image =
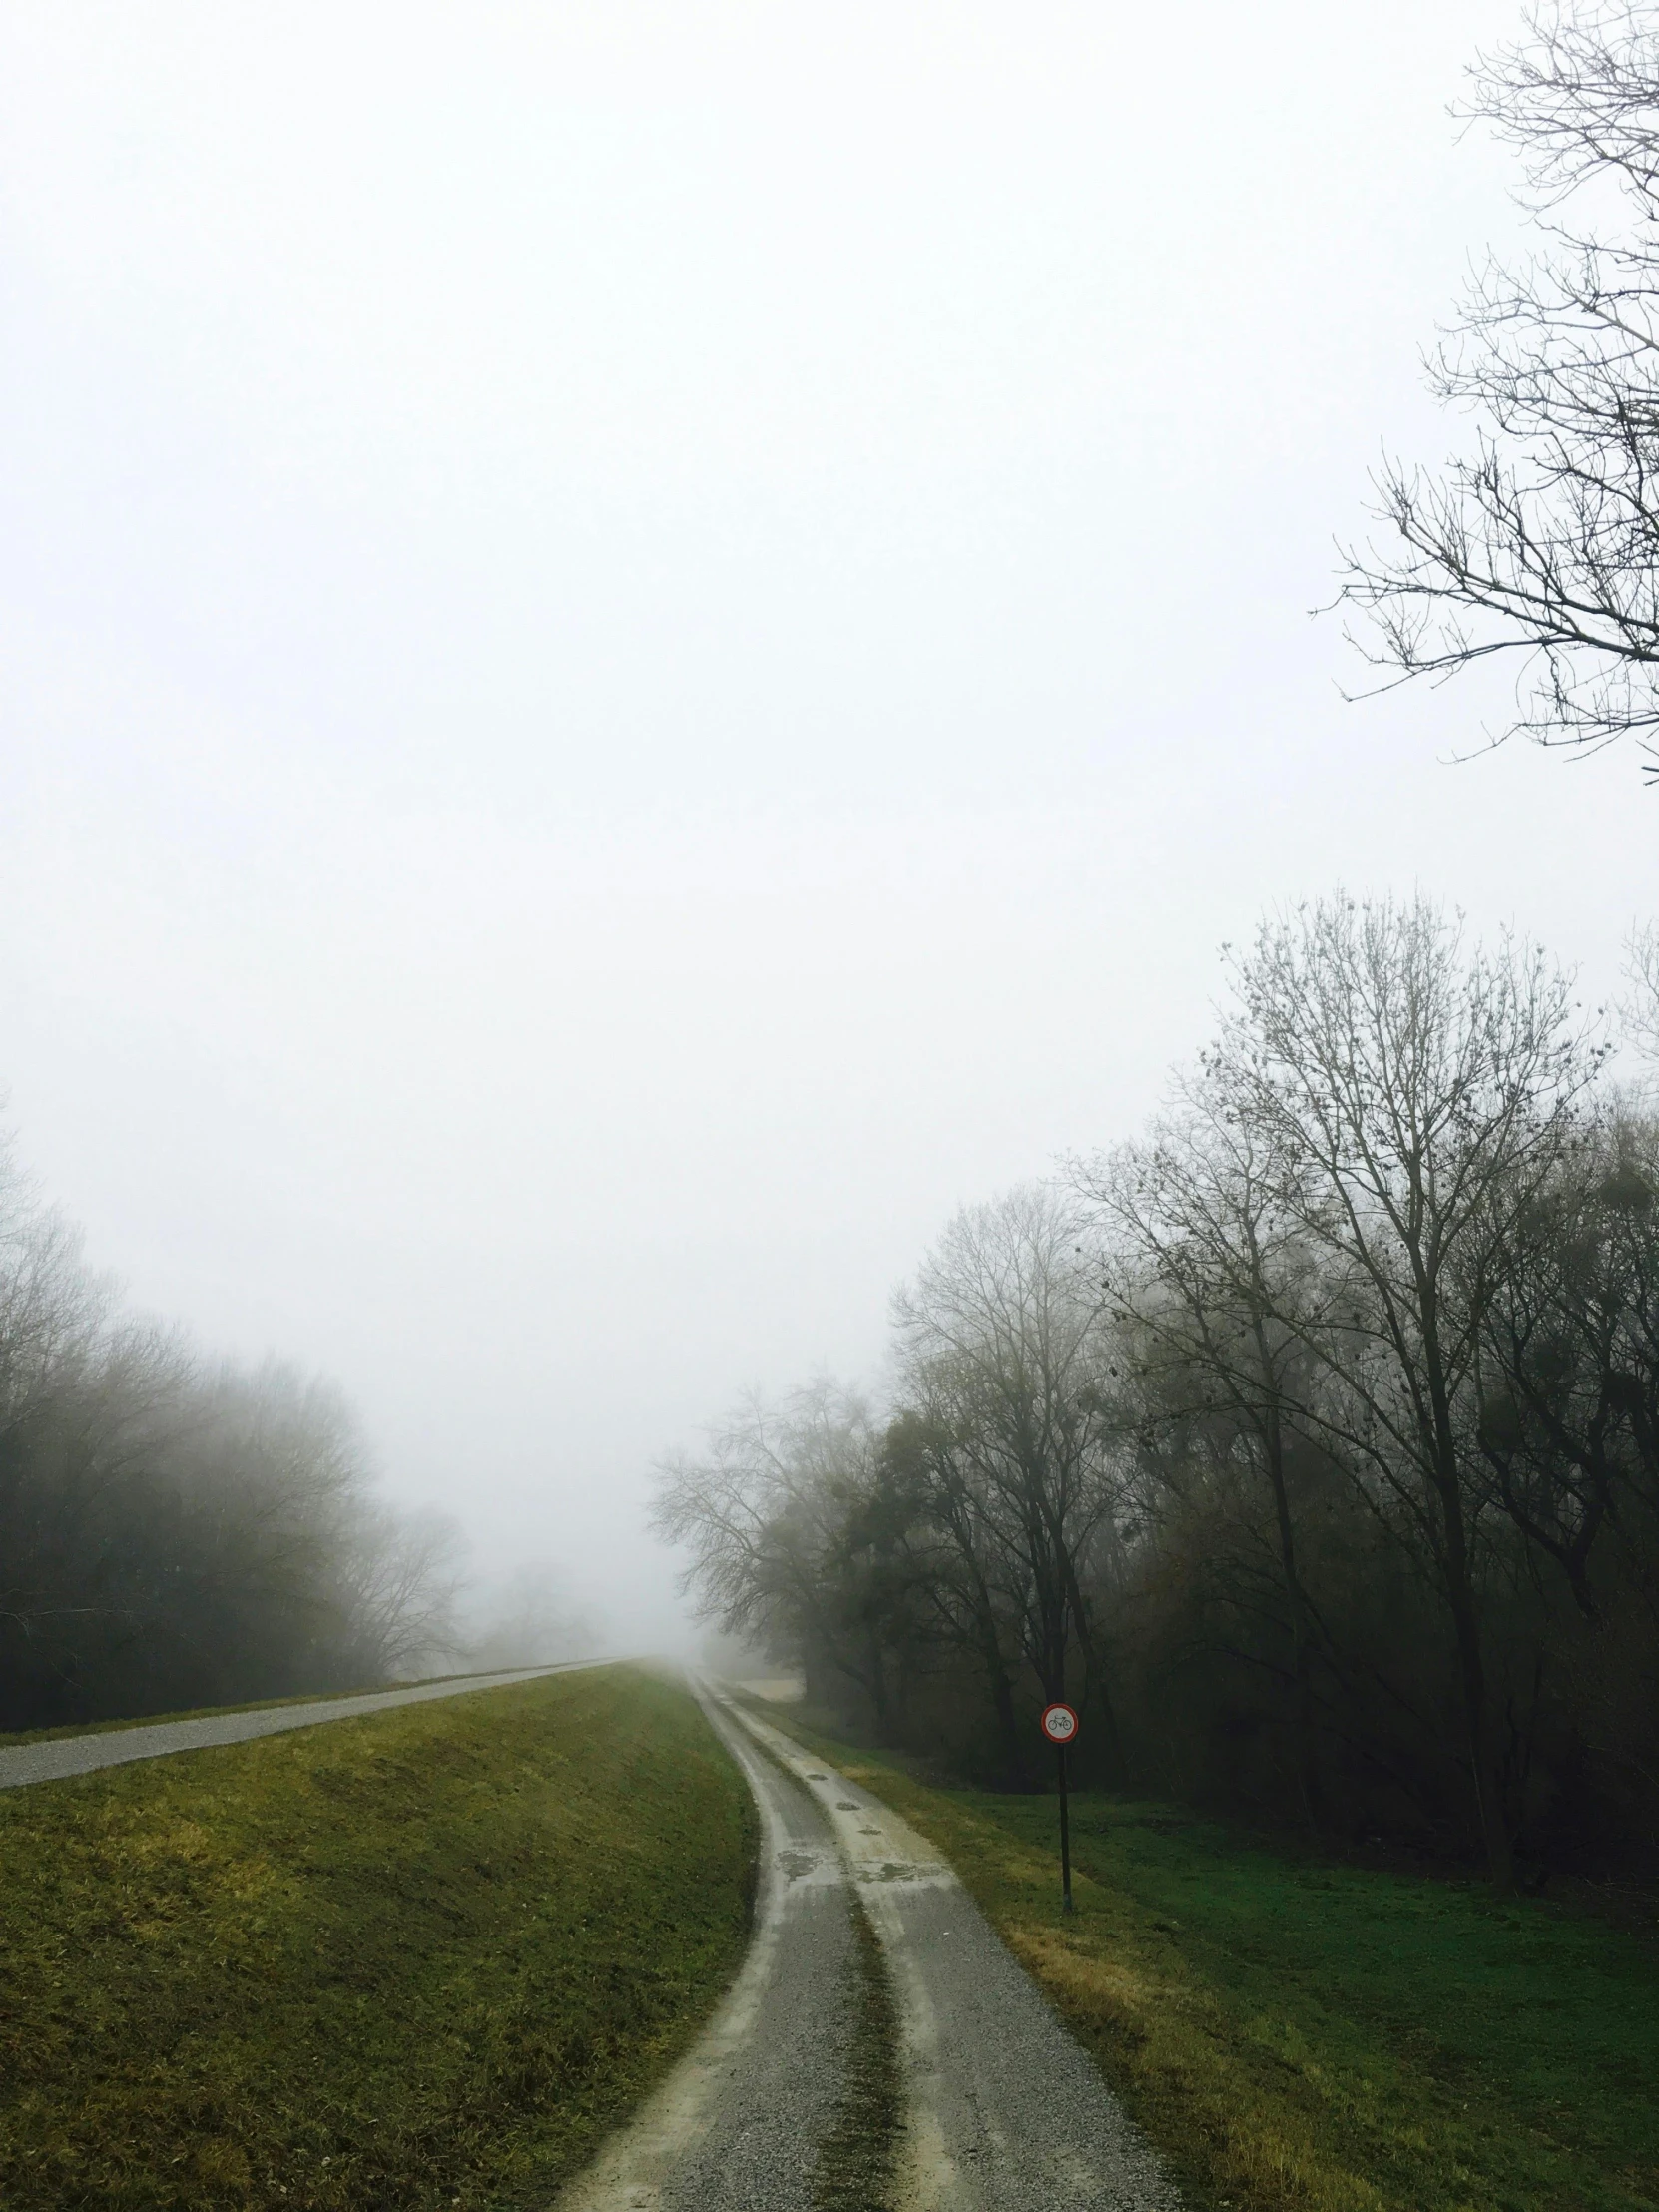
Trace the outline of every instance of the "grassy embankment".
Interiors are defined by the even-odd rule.
[[[0,2202],[7,2207],[325,2212],[539,2204],[689,2039],[734,1971],[746,1941],[756,1831],[746,1786],[682,1689],[632,1668],[608,1668],[467,1695],[0,1794]]]
[[[1476,1885],[1319,1862],[1169,1808],[1091,1794],[1072,1801],[1076,1915],[1059,1914],[1056,1802],[929,1788],[891,1759],[822,1737],[773,1706],[765,1714],[891,1805],[940,1848],[1011,1947],[1048,1991],[1197,2203],[1269,2212],[1616,2212],[1659,2206],[1659,1939],[1538,1900],[1498,1903]]]

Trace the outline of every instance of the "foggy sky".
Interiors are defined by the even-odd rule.
[[[562,1557],[631,1641],[657,1637],[672,1568],[639,1534],[647,1464],[751,1382],[778,1387],[821,1367],[878,1378],[888,1295],[953,1209],[1133,1129],[1210,1027],[1219,944],[1302,892],[1418,887],[1543,936],[1605,993],[1630,921],[1653,908],[1658,807],[1628,754],[1575,764],[1519,746],[1454,768],[1505,704],[1502,678],[1345,706],[1362,674],[1321,603],[1382,442],[1434,460],[1468,432],[1422,396],[1416,365],[1475,249],[1514,238],[1506,158],[1446,116],[1474,50],[1520,29],[1506,4],[989,5],[197,6],[8,0],[0,19],[0,1070],[21,1152],[136,1301],[249,1358],[276,1350],[335,1375],[359,1405],[390,1490],[461,1513],[485,1568]]]

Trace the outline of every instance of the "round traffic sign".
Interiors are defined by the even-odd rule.
[[[1053,1743],[1063,1746],[1072,1741],[1078,1732],[1079,1722],[1075,1710],[1067,1704],[1057,1702],[1046,1707],[1041,1716],[1040,1725],[1045,1736]]]

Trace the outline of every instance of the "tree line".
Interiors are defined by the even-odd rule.
[[[252,1370],[202,1357],[177,1333],[123,1314],[109,1285],[87,1269],[77,1234],[37,1201],[8,1154],[0,1158],[0,1729],[22,1729],[368,1685],[434,1664],[455,1651],[456,1529],[442,1518],[400,1515],[377,1498],[350,1408],[333,1388],[274,1362]]]
[[[1364,903],[1340,895],[1270,919],[1229,965],[1220,1031],[1141,1138],[1068,1163],[1060,1177],[959,1213],[894,1301],[892,1384],[882,1404],[822,1379],[771,1404],[755,1398],[661,1470],[655,1513],[708,1617],[805,1670],[811,1699],[848,1726],[1016,1789],[1045,1781],[1034,1717],[1045,1700],[1068,1698],[1084,1716],[1079,1755],[1097,1777],[1339,1837],[1372,1837],[1484,1864],[1500,1887],[1555,1863],[1650,1849],[1659,1838],[1659,1120],[1608,1063],[1615,1043],[1652,1036],[1659,967],[1650,941],[1635,964],[1646,989],[1623,1028],[1575,1003],[1571,981],[1539,947],[1510,938],[1482,946],[1430,901]]]

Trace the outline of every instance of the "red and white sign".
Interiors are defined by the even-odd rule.
[[[1041,1714],[1040,1726],[1045,1736],[1056,1745],[1063,1746],[1070,1743],[1078,1733],[1079,1721],[1075,1710],[1066,1703],[1052,1703]]]

